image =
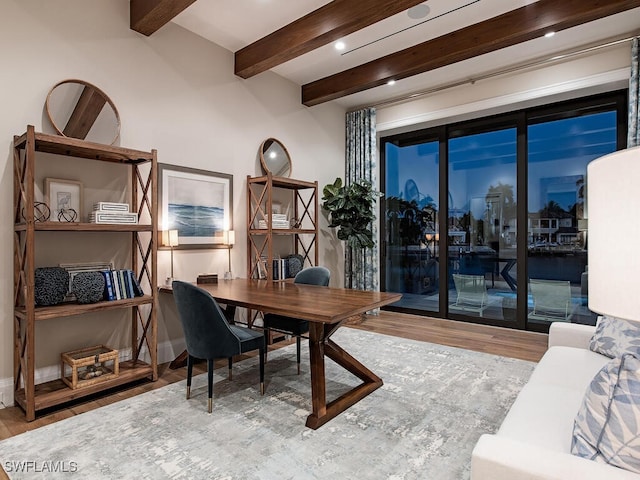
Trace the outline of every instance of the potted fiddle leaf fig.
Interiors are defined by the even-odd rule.
[[[337,238],[346,241],[347,266],[350,270],[352,253],[353,249],[371,248],[375,245],[373,236],[372,223],[375,219],[374,208],[375,200],[381,194],[374,190],[370,182],[363,180],[346,185],[342,184],[342,179],[338,177],[333,184],[326,185],[323,189],[322,208],[328,212],[329,227],[337,228]],[[353,284],[352,273],[349,269],[345,275],[349,289]]]

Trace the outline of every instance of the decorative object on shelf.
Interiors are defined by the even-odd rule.
[[[55,305],[64,301],[69,287],[69,273],[64,268],[58,267],[41,267],[35,269],[34,275],[35,279],[35,288],[34,293],[36,305],[43,306]]]
[[[105,278],[101,272],[97,271],[90,272],[80,272],[75,275],[71,283],[71,291],[75,296],[78,302],[83,304],[96,303],[104,299],[105,287]]]
[[[285,177],[290,177],[292,168],[290,155],[284,145],[278,140],[274,138],[268,138],[262,142],[259,152],[260,154],[260,162],[265,173],[271,172],[274,176]]]
[[[58,222],[77,222],[78,220],[78,214],[75,209],[69,208],[67,209],[60,209],[58,212]]]
[[[134,212],[129,212],[129,203],[98,202],[93,204],[93,210],[89,215],[89,223],[110,224],[138,224],[138,215]]]
[[[62,379],[70,388],[75,389],[89,386],[119,376],[119,366],[118,351],[107,346],[103,345],[99,345],[68,352],[61,354],[61,374]]]
[[[291,228],[290,222],[287,218],[286,214],[273,213],[271,216],[271,229],[287,229]],[[267,221],[264,219],[260,219],[258,222],[258,229],[267,229],[268,227]]]
[[[113,145],[120,136],[120,117],[117,109],[111,99],[99,88],[85,81],[76,79],[66,79],[54,85],[47,95],[45,105],[47,116],[53,127],[58,134],[67,137],[77,138],[98,143]]]
[[[341,178],[336,178],[333,184],[326,185],[323,189],[322,208],[329,212],[329,226],[338,228],[337,235],[338,239],[346,241],[347,245],[346,253],[347,257],[346,265],[350,266],[352,253],[354,249],[372,248],[375,244],[373,238],[372,223],[375,219],[374,208],[376,198],[382,194],[374,190],[370,182],[363,180],[347,185],[343,185]],[[353,280],[351,270],[344,273],[347,280],[347,288],[351,288]]]
[[[304,261],[304,256],[297,254],[290,254],[285,257],[288,264],[288,277],[295,277],[297,273],[303,269]]]
[[[218,282],[218,274],[199,274],[197,278],[197,284],[217,284]]]
[[[178,228],[179,242],[178,249],[213,248],[226,248],[223,242],[223,234],[232,224],[233,175],[165,164],[159,164],[158,172],[159,180],[158,185],[160,220],[163,230]]]
[[[235,242],[235,234],[234,230],[225,230],[223,234],[223,242],[228,248],[228,270],[224,274],[224,279],[229,280],[233,278],[231,266],[231,249]]]
[[[138,224],[138,214],[131,212],[114,212],[110,211],[106,212],[100,212],[94,211],[89,214],[89,223],[106,224]]]
[[[50,178],[45,178],[45,193],[46,201],[52,213],[50,220],[60,222],[73,222],[78,221],[82,214],[82,196],[83,190],[82,183],[78,181]]]
[[[63,263],[59,264],[59,267],[64,268],[69,274],[68,290],[64,301],[75,301],[76,298],[72,291],[72,286],[75,276],[84,272],[101,272],[105,271],[108,272],[113,269],[113,262],[88,262],[86,263]]]
[[[163,241],[163,245],[170,247],[171,257],[171,267],[170,276],[166,278],[166,285],[171,285],[174,279],[174,273],[173,252],[174,248],[179,245],[179,239],[178,230],[174,229],[172,230],[166,230],[162,232]]]
[[[34,204],[34,222],[47,222],[50,218],[51,212],[49,207],[46,203],[42,202],[37,202],[37,200]],[[21,212],[22,218],[26,220],[25,212],[23,207]]]

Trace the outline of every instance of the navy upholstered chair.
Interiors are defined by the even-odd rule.
[[[206,359],[208,363],[208,412],[212,411],[214,359],[223,358],[228,358],[229,381],[232,377],[232,356],[259,349],[260,377],[260,391],[264,395],[264,361],[266,346],[264,334],[261,332],[229,324],[223,312],[213,297],[206,291],[192,284],[179,281],[173,281],[172,285],[174,297],[185,337],[188,355],[187,360],[187,399],[191,398],[190,394],[193,366],[193,359]]]
[[[301,340],[302,335],[309,332],[309,326],[308,321],[274,314],[266,314],[264,317],[264,326],[267,331],[274,330],[296,336],[297,363],[298,375],[300,372]],[[294,278],[294,283],[324,286],[328,286],[330,278],[330,272],[327,268],[320,266],[306,268],[300,271]]]

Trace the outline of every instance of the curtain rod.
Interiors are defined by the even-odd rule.
[[[376,108],[384,106],[388,106],[402,103],[449,89],[467,84],[473,84],[478,81],[484,80],[542,65],[554,63],[571,58],[632,41],[636,35],[619,39],[610,40],[605,43],[557,54],[550,58],[546,57],[492,72],[446,84],[438,86],[425,90],[408,94],[391,99],[382,101],[348,110],[349,113],[355,111],[365,108]]]

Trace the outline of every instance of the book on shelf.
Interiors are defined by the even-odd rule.
[[[98,210],[100,211],[94,211],[89,214],[89,223],[106,224],[138,224],[138,213],[107,211]]]
[[[103,276],[105,281],[105,287],[104,296],[105,300],[111,301],[116,299],[113,288],[112,276],[110,271],[105,270],[100,272]]]
[[[97,202],[93,204],[93,211],[116,212],[122,212],[129,213],[129,203],[101,202]]]
[[[273,219],[270,226],[274,229],[289,229],[290,227],[290,222],[287,220],[280,221],[282,220],[274,221]],[[258,228],[261,229],[267,229],[268,227],[267,222],[264,220],[259,220],[258,223]]]
[[[134,272],[132,270],[128,270],[129,275],[131,282],[133,293],[135,297],[142,296],[144,295],[144,292],[141,287],[136,277]]]
[[[144,295],[144,294],[137,280],[133,271],[129,269],[116,269],[108,271],[101,271],[105,279],[105,290],[104,299],[109,301],[133,298]]]
[[[273,259],[273,271],[272,280],[282,280],[288,278],[288,261],[285,259]]]

